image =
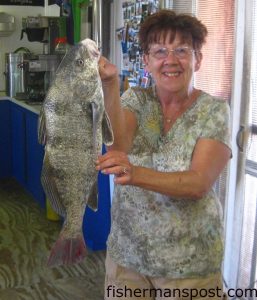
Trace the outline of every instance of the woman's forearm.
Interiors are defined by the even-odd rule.
[[[115,183],[123,185],[132,185],[163,194],[176,198],[199,199],[206,195],[211,188],[226,165],[231,155],[231,150],[224,144],[218,141],[207,139],[199,139],[196,145],[189,170],[173,172],[162,172],[152,169],[134,165],[129,161],[129,157],[125,153],[118,151],[111,151],[100,157],[99,158],[96,168],[106,174],[115,174]]]
[[[152,169],[142,167],[134,166],[133,169],[132,180],[131,184],[135,186],[139,187],[159,193],[164,194],[171,197],[178,198],[184,198],[189,199],[196,200],[201,198],[207,193],[211,186],[200,174],[195,171],[173,172],[162,172],[156,171]]]
[[[112,150],[116,150],[123,151],[127,153],[131,147],[136,126],[137,122],[135,116],[130,112],[124,111],[121,105],[120,96],[120,85],[119,80],[118,71],[115,65],[111,64],[105,57],[101,57],[99,61],[99,73],[101,77],[104,97],[105,108],[110,120],[112,127],[114,135],[114,144],[107,149]]]
[[[114,141],[113,145],[109,147],[110,149],[115,150],[125,151],[125,144],[126,146],[125,137],[125,125],[126,127],[125,121],[124,112],[121,106],[120,99],[119,88],[119,84],[118,77],[117,79],[113,79],[112,82],[107,82],[103,84],[104,99],[106,111],[110,119],[114,135]]]

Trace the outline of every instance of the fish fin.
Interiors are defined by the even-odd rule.
[[[50,202],[51,206],[55,212],[63,217],[66,215],[64,206],[62,204],[61,200],[60,200],[58,191],[55,183],[53,179],[52,171],[50,166],[49,159],[47,153],[45,153],[41,175],[41,182],[47,197]]]
[[[87,203],[87,204],[93,211],[97,211],[98,209],[98,188],[97,181],[95,181],[91,188]]]
[[[78,235],[76,237],[70,238],[66,238],[64,234],[62,234],[63,232],[62,231],[58,239],[55,243],[51,250],[48,260],[47,265],[50,267],[60,265],[70,265],[72,264],[81,262],[83,260],[87,253],[87,251],[82,232]]]
[[[108,115],[105,111],[104,114],[102,122],[102,129],[103,141],[106,146],[108,146],[112,145],[114,141],[114,137],[112,128],[110,120]]]
[[[41,145],[45,145],[46,143],[46,124],[44,108],[42,107],[39,115],[38,122],[38,140]]]
[[[98,136],[98,130],[102,128],[101,127],[99,128],[97,127],[101,126],[100,119],[99,106],[94,102],[91,103],[92,112],[93,130],[92,129],[93,147],[93,151],[96,156],[97,156],[102,153],[101,152],[102,146],[99,142],[97,138]]]

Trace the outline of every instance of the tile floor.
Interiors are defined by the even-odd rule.
[[[103,300],[103,292],[105,251],[100,251],[90,252],[83,262],[70,267],[66,266],[51,268],[46,267],[46,263],[49,252],[60,231],[61,223],[47,220],[45,216],[45,211],[41,209],[33,199],[28,195],[24,191],[15,181],[9,180],[0,180],[0,300]]]

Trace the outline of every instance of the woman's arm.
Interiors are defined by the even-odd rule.
[[[188,171],[178,172],[161,172],[147,168],[135,166],[130,163],[126,154],[121,152],[113,151],[99,158],[97,168],[106,174],[115,174],[115,184],[132,185],[163,194],[176,198],[199,199],[206,195],[226,165],[231,155],[230,149],[224,144],[215,140],[202,138],[198,140],[194,151],[190,168]]]
[[[99,72],[101,77],[104,96],[105,108],[110,119],[112,127],[114,134],[114,144],[107,150],[117,150],[122,151],[128,153],[132,145],[134,134],[137,126],[137,122],[135,114],[129,111],[122,108],[120,98],[120,87],[119,82],[118,71],[115,65],[111,64],[105,57],[101,57],[99,61]]]

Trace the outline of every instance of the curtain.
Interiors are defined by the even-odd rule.
[[[208,1],[208,6],[206,1],[197,1],[196,15],[207,27],[208,31],[207,42],[203,49],[203,59],[200,71],[195,74],[195,86],[202,89],[215,96],[217,96],[230,101],[231,95],[232,73],[233,53],[234,41],[233,43],[234,31],[234,0],[228,0],[224,1],[218,0],[220,1]]]
[[[224,1],[220,0],[214,1],[208,1],[208,5],[204,0],[200,0],[195,2],[195,13],[200,20],[206,25],[208,32],[207,40],[202,50],[203,54],[203,60],[200,70],[195,75],[195,87],[203,90],[214,96],[219,97],[227,101],[231,102],[232,78],[233,57],[234,49],[234,39],[233,39],[235,30],[234,27],[234,0],[228,0]],[[224,209],[227,192],[228,167],[226,167],[216,183],[216,189],[220,200]]]

